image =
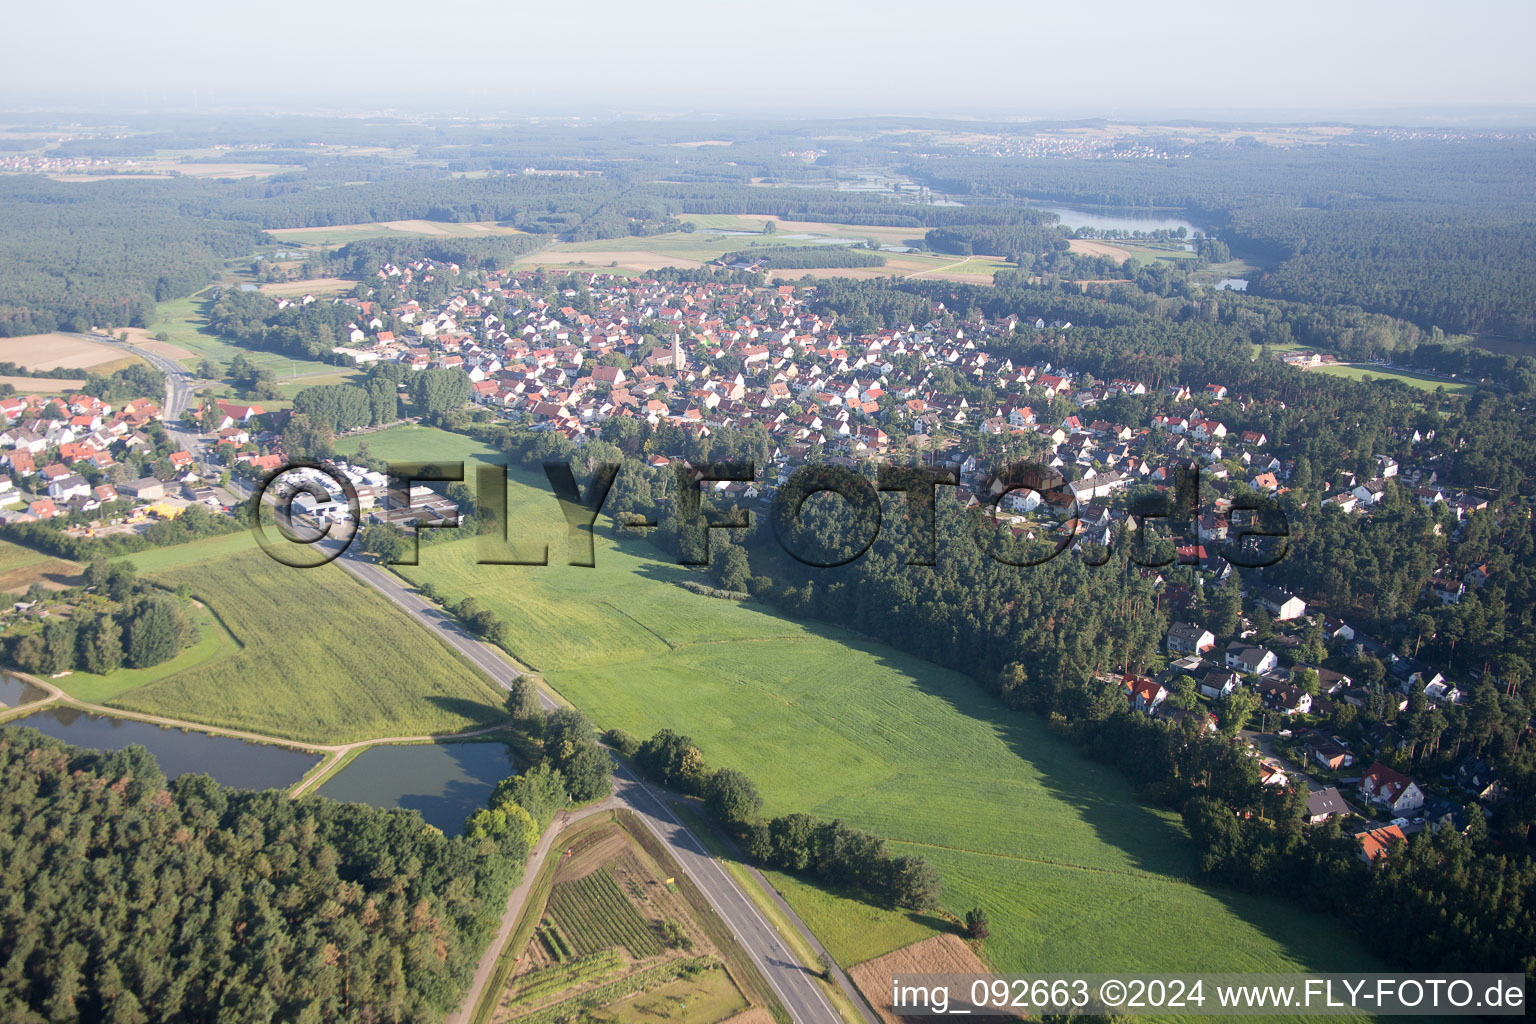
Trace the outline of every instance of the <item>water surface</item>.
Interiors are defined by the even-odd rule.
[[[15,676],[9,675],[0,675],[0,710],[16,708],[41,699],[46,696],[46,691]]]
[[[382,809],[406,809],[419,811],[424,819],[448,835],[460,835],[465,818],[485,805],[497,782],[513,774],[513,761],[506,743],[490,741],[375,746],[364,751],[317,790],[322,795],[336,800],[365,803]]]
[[[1032,203],[1032,207],[1056,214],[1060,219],[1061,225],[1071,230],[1085,227],[1101,231],[1125,233],[1165,231],[1175,232],[1182,227],[1190,236],[1200,228],[1180,215],[1183,211],[1158,210],[1130,207],[1081,207],[1065,205]]]
[[[51,706],[5,723],[5,727],[30,725],[45,734],[83,748],[117,750],[136,743],[145,747],[156,759],[169,779],[191,772],[206,773],[225,786],[253,789],[285,788],[295,782],[320,759],[314,754],[278,746],[133,720],[99,715],[61,706]]]

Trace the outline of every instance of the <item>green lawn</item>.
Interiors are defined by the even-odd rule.
[[[1312,371],[1359,381],[1374,380],[1397,380],[1421,391],[1432,393],[1443,387],[1447,393],[1460,393],[1475,390],[1476,384],[1465,381],[1445,381],[1407,371],[1386,369],[1381,367],[1336,364],[1317,367]]]
[[[239,651],[137,688],[112,701],[113,706],[309,742],[336,743],[371,738],[450,732],[501,721],[504,695],[453,652],[382,597],[335,565],[303,570],[286,567],[253,550],[233,555],[212,551],[210,559],[157,573],[155,579],[173,587],[183,583],[215,610],[241,646]]]
[[[422,566],[401,570],[413,581],[430,581],[453,601],[472,595],[512,624],[516,655],[543,671],[548,682],[603,727],[619,726],[641,737],[667,726],[693,735],[710,764],[740,768],[758,781],[768,815],[794,810],[842,819],[891,839],[898,851],[921,851],[944,873],[944,909],[959,917],[972,906],[986,907],[993,926],[986,950],[1000,970],[1179,970],[1198,962],[1206,970],[1379,970],[1340,925],[1296,911],[1283,900],[1240,896],[1194,883],[1194,848],[1176,816],[1143,806],[1118,772],[1087,760],[1034,716],[1008,712],[968,679],[834,627],[786,619],[759,605],[713,600],[672,585],[689,573],[656,557],[655,549],[600,528],[595,570],[564,565],[561,513],[541,480],[517,474],[509,517],[516,537],[549,539],[553,563],[547,567],[478,565],[478,541],[464,540],[422,548]],[[868,928],[849,907],[791,884],[786,897],[848,960],[869,958],[907,940],[905,934]],[[462,439],[444,438],[438,458],[463,449]],[[416,439],[414,458],[434,456],[426,437]]]

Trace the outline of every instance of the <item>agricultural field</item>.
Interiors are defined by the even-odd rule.
[[[785,618],[760,605],[715,600],[675,586],[690,573],[657,557],[654,548],[600,525],[593,570],[562,565],[563,519],[544,482],[517,473],[508,509],[514,537],[551,541],[550,567],[477,566],[478,541],[457,541],[424,547],[420,566],[401,569],[411,581],[430,582],[452,601],[472,596],[512,625],[514,655],[543,672],[548,683],[603,727],[622,727],[642,738],[665,726],[692,735],[710,764],[741,769],[757,781],[769,815],[801,810],[885,835],[896,853],[921,853],[935,864],[945,880],[944,910],[957,917],[973,906],[985,907],[993,923],[985,954],[1004,971],[1136,966],[1143,970],[1175,970],[1197,961],[1210,970],[1375,970],[1378,964],[1334,924],[1275,899],[1240,895],[1195,883],[1193,847],[1177,816],[1142,805],[1119,772],[1087,760],[1036,717],[1008,711],[970,680],[838,628]],[[844,964],[905,945],[911,937],[892,928],[883,944],[839,903],[790,887],[784,892],[793,907],[833,939]],[[462,440],[445,440],[444,450],[463,449]],[[416,457],[431,457],[431,446],[418,446]]]
[[[966,942],[953,935],[942,935],[927,939],[855,967],[849,974],[876,1012],[883,1024],[902,1024],[904,1018],[896,1014],[891,1004],[890,989],[892,975],[900,974],[988,974],[986,967]],[[951,987],[950,992],[951,1005],[963,1006],[971,993]]]
[[[48,589],[60,590],[79,585],[83,568],[79,563],[54,557],[27,547],[0,540],[0,593],[22,594],[34,583],[40,583]]]
[[[0,375],[0,385],[10,385],[18,394],[35,394],[63,396],[67,393],[78,391],[85,384],[85,379],[35,377]]]
[[[138,358],[113,345],[66,333],[50,333],[0,339],[0,362],[14,363],[34,372],[66,368],[89,369],[106,373],[139,362]]]
[[[281,229],[267,229],[267,234],[284,243],[324,249],[333,249],[360,239],[401,236],[474,237],[521,234],[515,227],[494,222],[442,222],[423,220],[406,220],[330,226]]]
[[[153,575],[156,581],[172,587],[186,584],[196,598],[211,606],[240,646],[236,652],[138,687],[113,699],[112,706],[302,741],[336,743],[386,737],[449,733],[501,721],[503,694],[423,628],[335,564],[303,571],[283,566],[255,549],[168,569]],[[345,615],[347,630],[327,628],[337,615]]]
[[[604,867],[589,875],[557,884],[551,894],[549,905],[548,939],[552,950],[556,950],[560,959],[584,956],[620,946],[625,948],[633,960],[640,960],[659,955],[662,950],[661,941],[619,887],[612,874]]]
[[[1476,384],[1469,381],[1450,381],[1408,371],[1368,365],[1346,364],[1333,364],[1313,368],[1310,372],[1321,373],[1358,381],[1398,381],[1418,390],[1431,394],[1443,387],[1447,393],[1454,394],[1475,391]]]
[[[921,244],[921,229],[870,227],[813,222],[782,221],[765,216],[687,215],[681,218],[698,226],[696,231],[557,244],[519,257],[517,263],[524,266],[565,267],[581,270],[647,271],[669,266],[698,267],[727,253],[768,245],[805,245],[823,239],[843,239],[852,244],[874,238],[885,244],[900,245]],[[889,261],[902,261],[893,267],[798,269],[774,274],[781,279],[794,279],[811,273],[826,276],[900,276],[954,262],[954,257],[935,258],[893,253],[881,253]],[[770,219],[777,223],[776,234],[762,235],[762,225]],[[838,248],[837,244],[823,243],[830,251]]]
[[[525,905],[520,925],[500,964],[513,968],[495,978],[492,998],[477,1007],[476,1022],[555,1022],[580,1005],[594,1022],[682,1021],[691,1024],[715,1024],[748,1009],[753,1003],[740,986],[736,970],[727,966],[738,954],[721,948],[712,937],[728,935],[717,918],[702,921],[674,879],[680,869],[661,861],[619,821],[603,820],[560,840],[565,855],[546,861]],[[746,980],[748,991],[760,981]]]
[[[259,286],[259,290],[266,294],[277,296],[297,297],[310,294],[317,296],[351,292],[358,282],[338,277],[326,277],[280,282],[270,282]]]

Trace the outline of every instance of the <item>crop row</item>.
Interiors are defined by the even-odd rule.
[[[515,980],[515,990],[511,999],[516,1003],[531,1002],[582,983],[611,974],[622,965],[617,953],[610,951],[534,971]]]
[[[622,944],[637,960],[661,954],[662,946],[654,931],[620,889],[610,873],[604,869],[583,878],[557,886],[550,901],[551,918],[568,938],[571,950],[580,955]]]
[[[606,1005],[631,994],[648,990],[687,974],[694,974],[718,963],[708,956],[682,960],[669,960],[580,994],[574,998],[579,999],[586,1005]],[[571,1018],[574,1000],[564,1000],[514,1019],[510,1024],[556,1024]]]

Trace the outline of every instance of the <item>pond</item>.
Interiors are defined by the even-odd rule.
[[[46,691],[17,677],[9,675],[0,675],[0,710],[15,708],[34,702],[46,696]]]
[[[1218,290],[1246,291],[1249,283],[1247,279],[1241,278],[1226,277],[1218,281],[1214,287]]]
[[[1201,229],[1180,215],[1181,211],[1128,207],[1080,207],[1030,202],[1031,207],[1058,215],[1062,226],[1072,230],[1085,227],[1101,231],[1128,234],[1138,232],[1149,233],[1160,230],[1175,232],[1181,227],[1190,235]]]
[[[143,745],[156,759],[169,779],[191,772],[206,773],[225,786],[253,789],[285,788],[295,782],[320,759],[317,755],[284,747],[168,727],[135,720],[104,716],[65,707],[49,707],[5,723],[5,727],[30,725],[45,734],[83,748],[117,750],[133,744]]]
[[[496,784],[514,772],[514,763],[507,744],[497,741],[374,746],[364,751],[317,790],[324,797],[343,801],[365,803],[382,809],[405,809],[418,811],[426,821],[451,836],[460,834],[465,818],[485,805]]]

